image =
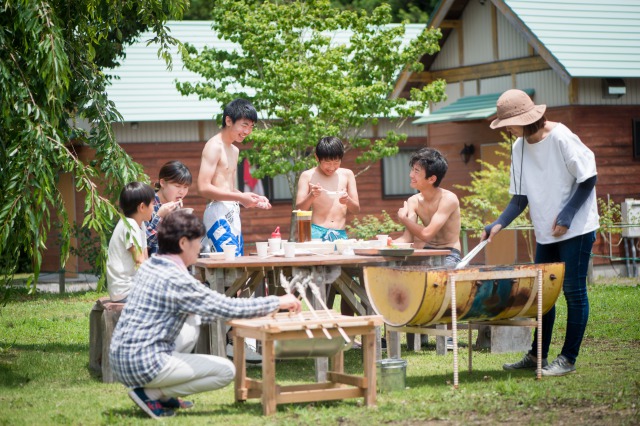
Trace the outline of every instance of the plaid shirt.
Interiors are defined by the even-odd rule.
[[[155,202],[153,214],[151,220],[148,222],[146,222],[146,228],[147,246],[149,255],[157,253],[158,249],[157,229],[159,224],[161,221],[161,217],[157,213],[162,205],[159,198],[157,194],[155,196]]]
[[[185,270],[170,260],[155,255],[140,267],[134,279],[134,284],[113,335],[110,348],[110,362],[115,378],[128,387],[142,387],[156,377],[162,369],[175,348],[175,342],[189,314],[199,314],[204,322],[210,322],[217,318],[249,318],[267,315],[278,308],[280,302],[276,296],[256,298],[230,298],[213,291],[195,279]]]

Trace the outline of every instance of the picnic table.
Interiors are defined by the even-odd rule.
[[[312,254],[286,258],[282,256],[271,256],[264,259],[254,255],[236,257],[232,260],[201,258],[195,264],[196,275],[202,281],[208,283],[211,289],[228,296],[250,297],[254,294],[258,296],[263,295],[266,281],[271,295],[283,290],[278,285],[280,273],[289,278],[298,275],[312,276],[314,283],[319,287],[325,303],[329,301],[329,308],[332,300],[328,299],[334,292],[341,295],[358,315],[371,315],[375,313],[367,296],[362,278],[362,267],[369,265],[395,265],[418,264],[427,267],[437,267],[442,265],[449,250],[417,249],[407,256],[380,255]],[[226,335],[227,329],[225,321],[219,320],[211,324],[210,331],[209,353],[226,358]],[[328,367],[328,358],[316,358],[316,380],[325,381]],[[379,327],[376,332],[376,358],[381,359],[380,332]],[[321,303],[313,298],[313,309],[322,309]]]

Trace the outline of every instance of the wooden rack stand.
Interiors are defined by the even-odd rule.
[[[261,318],[244,320],[232,320],[227,323],[233,327],[234,355],[234,362],[236,370],[235,387],[235,401],[262,398],[263,415],[274,414],[278,404],[342,399],[363,397],[366,406],[375,406],[376,402],[375,331],[383,323],[382,316],[370,316],[352,317],[340,315],[331,311],[317,311],[322,317],[317,319],[308,312],[303,312],[302,316],[283,313]],[[362,344],[364,371],[363,376],[345,374],[343,352],[339,351],[331,357],[331,369],[327,372],[327,382],[282,386],[276,384],[276,341],[299,340],[310,340],[308,332],[312,333],[314,339],[326,339],[323,329],[329,332],[333,339],[343,339],[340,329],[350,337],[362,335]],[[248,378],[246,374],[244,338],[253,338],[262,343],[262,381]]]

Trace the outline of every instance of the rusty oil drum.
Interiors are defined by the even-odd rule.
[[[537,304],[536,277],[518,277],[520,271],[531,271],[542,270],[543,291],[542,296],[543,313],[549,311],[555,303],[561,291],[564,275],[564,263],[537,264],[475,267],[456,270],[437,268],[428,269],[418,266],[404,266],[396,267],[368,266],[364,267],[364,282],[368,297],[376,313],[383,316],[385,323],[394,326],[423,326],[451,323],[451,298],[448,280],[450,274],[456,274],[466,279],[456,279],[456,304],[458,321],[482,321],[501,320],[515,318],[535,318],[537,314]],[[483,279],[469,278],[475,276]]]

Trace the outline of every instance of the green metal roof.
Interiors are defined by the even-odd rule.
[[[157,56],[158,47],[156,43],[146,44],[154,35],[148,32],[141,35],[138,41],[127,47],[126,56],[119,67],[104,72],[115,77],[107,90],[109,98],[113,101],[125,122],[175,121],[194,120],[210,120],[222,112],[222,106],[216,101],[209,99],[200,99],[194,94],[185,97],[179,93],[176,87],[176,81],[197,83],[203,81],[203,77],[184,68],[182,59],[176,47],[172,47],[173,69],[168,70],[164,61]],[[211,27],[212,21],[170,21],[166,24],[171,30],[171,34],[182,42],[193,44],[200,52],[204,46],[212,46],[221,49],[232,50],[237,46],[228,41],[218,39]],[[408,24],[402,43],[407,43],[418,36],[425,29],[425,24]],[[334,44],[344,44],[349,43],[351,35],[349,31],[344,30],[333,33]]]
[[[498,99],[502,93],[494,93],[475,96],[469,96],[461,98],[451,104],[413,122],[412,124],[417,125],[446,122],[450,122],[480,120],[486,119],[496,114],[496,104]],[[532,89],[523,89],[530,97],[536,92]]]
[[[524,31],[539,42],[538,48],[546,49],[569,76],[589,78],[640,77],[640,0],[501,0],[514,13],[524,26]]]

